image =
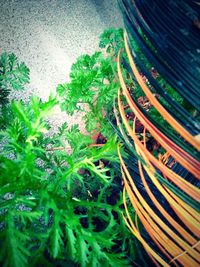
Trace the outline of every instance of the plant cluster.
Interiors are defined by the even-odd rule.
[[[87,118],[87,130],[93,130],[99,122],[103,123],[102,106],[108,105],[116,92],[117,88],[112,82],[114,78],[109,56],[104,59],[103,54],[99,52],[92,56],[84,56],[79,59],[78,63],[72,66],[71,83],[67,85],[58,87],[59,98],[49,97],[48,101],[43,103],[38,97],[32,97],[28,105],[20,101],[3,101],[7,113],[2,113],[2,123],[6,115],[11,119],[1,126],[0,137],[1,146],[0,167],[0,261],[2,266],[55,266],[59,265],[76,266],[127,266],[134,260],[135,250],[135,242],[127,228],[122,216],[124,210],[121,189],[121,181],[118,177],[119,162],[117,154],[117,141],[114,135],[108,139],[104,145],[95,146],[90,135],[83,135],[75,124],[70,129],[65,122],[52,137],[47,135],[50,129],[47,118],[59,101],[69,113],[79,108],[73,99],[69,100],[64,94],[63,87],[68,91],[68,97],[74,96],[90,106],[91,110]],[[19,64],[15,56],[4,54],[3,59],[4,65],[8,64],[7,75],[4,68],[0,80],[6,94],[2,94],[2,98],[8,97],[11,89],[20,89],[29,79],[28,70],[24,64]],[[113,34],[113,30],[105,33],[102,46],[109,45],[109,39]],[[66,142],[71,146],[71,152],[67,151]],[[105,127],[104,133],[108,134],[111,128]],[[97,92],[97,100],[92,104]],[[95,120],[97,115],[101,116],[99,120]],[[94,87],[94,91],[86,89]],[[11,62],[6,64],[6,58]]]
[[[17,58],[14,54],[2,53],[0,56],[0,128],[6,127],[5,126],[10,116],[9,111],[9,96],[11,91],[14,90],[20,90],[24,89],[24,85],[29,82],[29,70],[24,63],[20,63]]]
[[[72,114],[76,111],[85,111],[84,121],[85,121],[87,131],[91,132],[96,129],[101,125],[101,133],[106,137],[112,134],[110,126],[105,119],[106,114],[110,114],[112,111],[113,100],[116,95],[119,88],[119,84],[117,76],[117,71],[116,58],[119,50],[124,47],[123,40],[123,29],[109,29],[100,35],[100,41],[99,46],[103,50],[90,55],[81,55],[71,67],[70,82],[68,83],[58,85],[57,90],[58,94],[60,97],[60,103],[62,110],[65,110],[68,114]]]
[[[29,70],[24,63],[19,63],[18,59],[17,58],[14,54],[2,53],[0,56],[0,105],[1,107],[8,103],[9,101],[8,97],[10,93],[11,90],[19,90],[23,89],[25,84],[29,82]]]

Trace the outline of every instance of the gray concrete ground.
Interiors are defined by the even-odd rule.
[[[93,53],[98,47],[98,36],[108,27],[122,27],[122,19],[117,4],[117,0],[0,0],[0,53],[4,51],[13,52],[30,68],[30,85],[27,86],[27,92],[23,94],[22,98],[27,98],[31,93],[39,95],[42,99],[46,99],[51,91],[55,91],[56,85],[64,82],[68,80],[70,68],[71,65],[79,55],[86,53]],[[72,123],[81,121],[81,115],[71,118],[62,113],[58,112],[52,117],[52,123],[59,124],[59,121],[67,120]]]

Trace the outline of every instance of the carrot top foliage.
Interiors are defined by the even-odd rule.
[[[24,267],[29,266],[53,266],[65,264],[73,266],[129,266],[134,259],[135,251],[135,244],[134,239],[129,232],[122,217],[123,207],[123,202],[121,194],[121,183],[118,178],[118,171],[117,140],[115,135],[109,138],[103,146],[94,147],[90,136],[80,132],[77,125],[70,127],[65,122],[54,135],[49,136],[50,126],[47,120],[56,105],[60,104],[70,113],[79,108],[73,98],[79,96],[80,102],[86,102],[91,107],[91,111],[87,114],[87,128],[90,132],[99,122],[96,117],[100,116],[103,122],[102,112],[102,106],[112,104],[111,100],[116,91],[117,85],[110,83],[115,79],[110,61],[111,55],[105,58],[100,51],[91,56],[82,56],[77,63],[72,66],[70,77],[72,83],[58,86],[58,95],[54,97],[50,96],[46,103],[33,95],[28,103],[13,100],[9,103],[9,91],[15,89],[21,89],[29,79],[29,72],[25,64],[20,64],[14,55],[3,54],[1,58],[1,74],[0,79],[2,103],[0,141],[1,145],[0,168],[0,266]],[[99,96],[94,106],[92,101],[96,93],[92,91],[87,92],[87,87],[94,87],[99,88]],[[101,43],[109,42],[110,35],[106,32]],[[105,124],[105,133],[111,133],[111,127]],[[102,84],[103,74],[109,83]],[[110,30],[118,38],[119,31]],[[69,152],[66,146],[67,142],[71,148]]]

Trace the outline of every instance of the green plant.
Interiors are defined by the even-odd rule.
[[[18,59],[17,58],[14,54],[2,53],[0,56],[0,129],[6,126],[7,121],[11,119],[8,105],[9,103],[9,96],[11,91],[14,90],[22,90],[24,89],[24,85],[29,82],[29,70],[24,63],[19,63]]]
[[[116,56],[119,50],[123,45],[123,33],[122,29],[107,29],[100,37],[100,47],[105,49],[103,51],[94,53],[93,55],[84,55],[79,57],[76,62],[72,65],[70,75],[70,82],[58,86],[57,91],[60,98],[60,104],[63,111],[64,109],[67,113],[72,114],[76,111],[85,111],[86,113],[84,117],[86,124],[86,128],[88,132],[97,129],[101,124],[101,131],[105,136],[109,136],[111,133],[111,128],[104,118],[106,113],[112,112],[112,105],[114,97],[117,93],[119,86],[118,80],[116,78]]]
[[[8,96],[9,96],[11,90],[21,90],[23,89],[25,84],[29,82],[29,70],[25,65],[24,63],[19,63],[18,59],[17,58],[14,54],[2,53],[0,57],[0,105],[1,107],[5,105],[9,102]]]
[[[119,163],[116,148],[117,143],[114,137],[108,140],[103,147],[93,147],[91,138],[82,134],[75,125],[70,130],[65,123],[60,127],[58,133],[50,137],[46,135],[50,127],[45,119],[51,114],[53,107],[57,104],[57,100],[51,96],[45,104],[38,97],[32,97],[28,105],[20,101],[12,101],[9,107],[10,113],[13,118],[12,123],[8,123],[5,129],[0,132],[0,140],[2,144],[2,152],[0,158],[0,247],[0,261],[2,266],[55,266],[60,262],[66,264],[78,264],[78,266],[127,266],[134,258],[135,249],[133,240],[128,232],[121,214],[123,212],[122,197],[115,180],[116,174],[114,166]],[[66,151],[66,142],[70,143],[71,153]]]

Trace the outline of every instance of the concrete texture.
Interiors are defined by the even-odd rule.
[[[26,93],[21,96],[26,99],[30,94],[36,94],[45,100],[48,96],[50,92],[55,91],[56,85],[67,81],[69,77],[70,66],[80,54],[93,53],[98,47],[98,37],[107,27],[122,27],[122,19],[117,4],[117,0],[0,0],[0,53],[4,51],[10,52],[14,52],[20,60],[24,62],[30,69],[30,83],[27,87]],[[74,118],[67,117],[59,112],[51,120],[56,124],[65,120],[73,122],[74,119],[80,122],[81,116]],[[20,93],[15,96],[21,97]]]

